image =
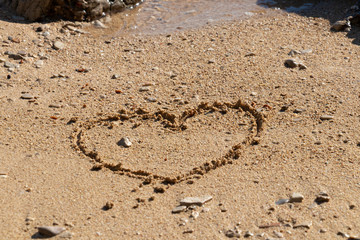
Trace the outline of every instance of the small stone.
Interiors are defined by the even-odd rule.
[[[17,68],[17,65],[10,62],[6,62],[8,61],[4,62],[4,67],[7,68]]]
[[[211,211],[210,210],[210,208],[206,208],[206,207],[202,209],[201,212],[204,213]]]
[[[27,222],[31,222],[35,220],[36,219],[32,217],[28,217],[24,220]]]
[[[34,63],[34,64],[36,68],[41,68],[42,67],[44,63],[43,60],[39,60]]]
[[[27,93],[21,95],[21,99],[33,99],[33,96]]]
[[[2,58],[0,58],[0,63],[2,63],[6,62],[6,59]]]
[[[319,232],[322,233],[326,233],[328,231],[325,229],[320,229]]]
[[[116,74],[114,74],[114,76],[113,74],[111,78],[114,79],[119,79],[120,77],[120,75]]]
[[[67,229],[64,229],[66,228],[55,226],[41,226],[43,227],[38,227],[38,231],[41,235],[49,237],[52,237],[58,235]]]
[[[345,238],[349,238],[350,236],[346,233],[340,231],[336,234],[339,236],[341,236]]]
[[[297,55],[302,53],[301,52],[297,50],[291,49],[293,50],[289,50],[291,51],[287,54],[291,56]]]
[[[195,219],[199,217],[199,212],[195,211],[193,211],[190,216],[191,218]]]
[[[55,41],[53,45],[53,48],[56,50],[60,50],[64,48],[65,47],[64,43],[63,43],[59,41]]]
[[[256,92],[252,92],[251,91],[250,96],[256,96],[258,94]]]
[[[290,68],[294,68],[298,67],[299,63],[294,59],[286,59],[284,63],[286,67]]]
[[[245,57],[254,56],[255,56],[255,53],[251,52],[249,52],[245,54]]]
[[[319,118],[323,121],[328,120],[332,120],[334,117],[330,115],[323,115]]]
[[[262,229],[274,227],[279,227],[282,225],[278,222],[274,222],[276,223],[265,224],[257,226]]]
[[[354,236],[350,235],[348,239],[349,240],[360,240],[360,236]]]
[[[52,108],[59,108],[62,106],[58,104],[50,104],[49,107]]]
[[[138,90],[141,92],[149,91],[151,89],[147,86],[143,86],[145,87],[142,87]]]
[[[132,144],[128,137],[125,137],[121,139],[118,143],[119,146],[122,146],[127,148],[131,146]]]
[[[214,59],[210,59],[209,61],[208,59],[208,64],[210,64],[215,63],[215,60]]]
[[[254,234],[252,232],[248,231],[246,231],[244,235],[245,238],[248,238],[254,236]]]
[[[300,54],[305,54],[312,53],[312,49],[306,49],[299,51],[302,53]]]
[[[328,194],[324,192],[319,193],[316,197],[315,202],[318,204],[323,204],[321,203],[329,202],[330,200],[330,198]]]
[[[307,221],[309,222],[304,222],[300,224],[295,225],[293,226],[294,230],[296,228],[306,228],[310,229],[310,228],[312,225],[312,221]]]
[[[156,98],[150,97],[145,99],[149,102],[156,102],[157,101]]]
[[[15,60],[20,60],[24,59],[24,57],[18,54],[9,54],[8,57]]]
[[[300,70],[304,70],[307,69],[307,66],[302,63],[299,63],[298,65]]]
[[[281,205],[289,202],[289,199],[280,199],[276,201],[275,204],[277,205]]]
[[[241,231],[239,230],[235,230],[229,229],[231,230],[227,230],[225,233],[225,236],[229,238],[235,238],[233,237],[240,238],[241,236]]]
[[[211,200],[212,200],[212,196],[203,196],[201,197],[189,197],[185,198],[180,201],[180,205],[184,206],[188,206],[195,205],[201,206],[205,203]]]
[[[93,23],[94,27],[103,29],[107,28],[101,21],[97,20],[96,19]]]
[[[304,109],[300,109],[298,108],[294,110],[294,113],[301,113],[305,111]]]
[[[302,194],[298,193],[293,193],[290,197],[289,202],[292,203],[299,203],[303,201],[304,197]]]
[[[283,238],[284,237],[283,234],[275,230],[273,232],[275,236],[275,237],[279,238]]]
[[[331,26],[331,30],[336,31],[346,31],[350,30],[351,27],[350,22],[351,21],[345,20],[340,20],[336,22]]]
[[[46,31],[41,34],[42,36],[46,37],[50,36],[50,32]]]
[[[186,210],[186,206],[179,206],[175,207],[172,211],[173,214],[179,213],[185,211]]]
[[[103,210],[107,211],[108,210],[112,209],[114,207],[114,203],[110,201],[106,202],[107,203],[103,206]]]
[[[68,232],[65,232],[60,235],[59,234],[59,238],[69,239],[73,237],[74,234],[70,232],[66,231]]]
[[[186,230],[182,233],[186,234],[193,233],[195,231],[192,229],[188,229],[190,230]]]

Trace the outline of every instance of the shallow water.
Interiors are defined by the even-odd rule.
[[[305,12],[310,10],[320,3],[327,4],[327,1],[315,0],[146,0],[136,8],[112,16],[112,21],[108,23],[109,29],[105,31],[107,35],[117,36],[125,34],[159,34],[168,33],[185,29],[196,28],[221,21],[230,21],[236,19],[244,19],[252,16],[257,13],[265,11],[270,8],[279,8],[289,12]]]
[[[132,33],[139,34],[158,34],[172,32],[183,29],[196,28],[209,24],[220,21],[250,17],[257,11],[264,10],[264,8],[258,5],[256,0],[146,0],[136,8],[114,16],[112,16],[112,21],[109,26],[113,31],[117,35]]]

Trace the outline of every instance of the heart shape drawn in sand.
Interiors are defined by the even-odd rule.
[[[242,149],[256,142],[262,132],[265,119],[264,115],[243,101],[240,100],[234,103],[202,103],[198,107],[186,110],[179,116],[164,110],[152,113],[139,109],[132,111],[122,110],[115,114],[100,116],[95,119],[78,123],[73,137],[75,148],[83,154],[91,158],[94,163],[93,169],[98,170],[104,167],[110,169],[115,172],[133,177],[145,179],[157,179],[172,184],[202,175],[211,170],[231,163],[240,156]],[[127,148],[119,145],[119,140],[124,137],[128,137],[133,144]]]

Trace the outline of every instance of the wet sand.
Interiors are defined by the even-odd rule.
[[[66,232],[54,238],[99,239],[227,239],[226,234],[250,231],[257,240],[282,236],[286,239],[343,239],[338,232],[355,236],[360,233],[359,208],[359,90],[359,48],[347,34],[329,32],[330,24],[327,19],[302,16],[277,10],[257,11],[251,18],[215,24],[168,34],[111,36],[86,25],[73,27],[91,33],[81,34],[69,29],[64,22],[22,24],[7,20],[5,13],[1,11],[0,37],[1,43],[0,59],[20,66],[12,72],[0,66],[0,200],[1,204],[0,233],[6,239],[22,239],[39,238],[36,227],[53,225],[66,228]],[[212,201],[177,214],[171,213],[182,198],[212,195]],[[304,196],[301,203],[274,204],[280,199],[287,199],[294,191]],[[285,68],[284,61],[289,58],[299,59],[308,69]],[[23,61],[11,59],[4,51],[16,52],[26,51]],[[314,202],[319,192],[326,192],[331,200],[320,204]],[[128,137],[133,144],[127,148],[118,143],[122,137]],[[63,42],[64,48],[55,51],[52,44],[57,41]],[[289,56],[290,50],[297,50],[300,54]],[[35,32],[41,26],[43,31]],[[44,38],[46,30],[50,35]]]

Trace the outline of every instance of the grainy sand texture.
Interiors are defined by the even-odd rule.
[[[360,236],[360,185],[359,166],[360,144],[360,99],[359,47],[356,29],[350,34],[330,31],[331,22],[327,19],[268,9],[254,12],[252,17],[208,25],[195,29],[185,29],[163,34],[141,35],[112,35],[110,29],[96,29],[88,24],[59,21],[44,23],[25,23],[12,20],[4,9],[0,9],[0,239],[34,239],[53,234],[55,239],[221,239],[249,237],[253,239],[343,239]],[[288,58],[303,65],[290,68],[284,64]],[[185,197],[201,197],[194,200]],[[49,230],[47,226],[58,227]]]

